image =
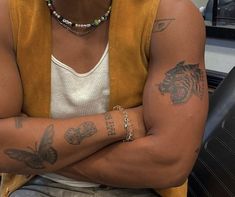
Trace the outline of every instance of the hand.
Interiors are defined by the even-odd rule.
[[[57,173],[65,177],[68,177],[77,181],[81,181],[90,182],[92,181],[88,179],[81,174],[79,170],[79,163],[74,163],[76,164],[73,164],[57,171],[56,173]]]

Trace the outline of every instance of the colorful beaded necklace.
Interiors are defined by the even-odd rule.
[[[100,25],[100,24],[108,19],[110,15],[111,11],[111,5],[108,10],[104,15],[99,18],[94,20],[93,22],[85,24],[80,24],[76,23],[64,18],[64,17],[57,13],[54,7],[52,0],[46,0],[48,6],[52,14],[59,22],[61,24],[68,29],[74,28],[78,28],[87,29],[92,27],[95,28]]]

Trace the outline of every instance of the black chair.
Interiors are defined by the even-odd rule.
[[[206,126],[205,133],[201,150],[197,161],[189,178],[189,184],[188,197],[235,197],[235,67],[232,70],[216,90],[210,100],[210,104],[208,118]]]

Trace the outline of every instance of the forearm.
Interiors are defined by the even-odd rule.
[[[79,180],[87,181],[87,180],[116,187],[149,188],[164,188],[178,185],[184,171],[177,157],[174,156],[174,151],[170,152],[173,147],[167,147],[167,142],[165,145],[161,138],[158,141],[155,136],[148,136],[129,143],[118,143],[102,150],[88,158],[80,162],[67,167],[59,171],[60,174]]]
[[[96,115],[64,120],[45,119],[33,118],[12,118],[0,120],[0,172],[21,173],[32,173],[37,174],[56,170],[82,159],[92,154],[98,150],[114,142],[116,142],[125,138],[125,131],[123,127],[122,115],[116,111],[108,113],[109,119],[105,118],[107,114]],[[111,131],[107,124],[111,124],[113,126]]]

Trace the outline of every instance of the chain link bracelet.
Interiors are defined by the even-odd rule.
[[[127,112],[124,108],[118,105],[116,106],[112,109],[120,111],[123,115],[124,119],[124,128],[126,132],[126,136],[125,140],[122,141],[127,142],[129,142],[134,140],[134,131],[130,120]]]

